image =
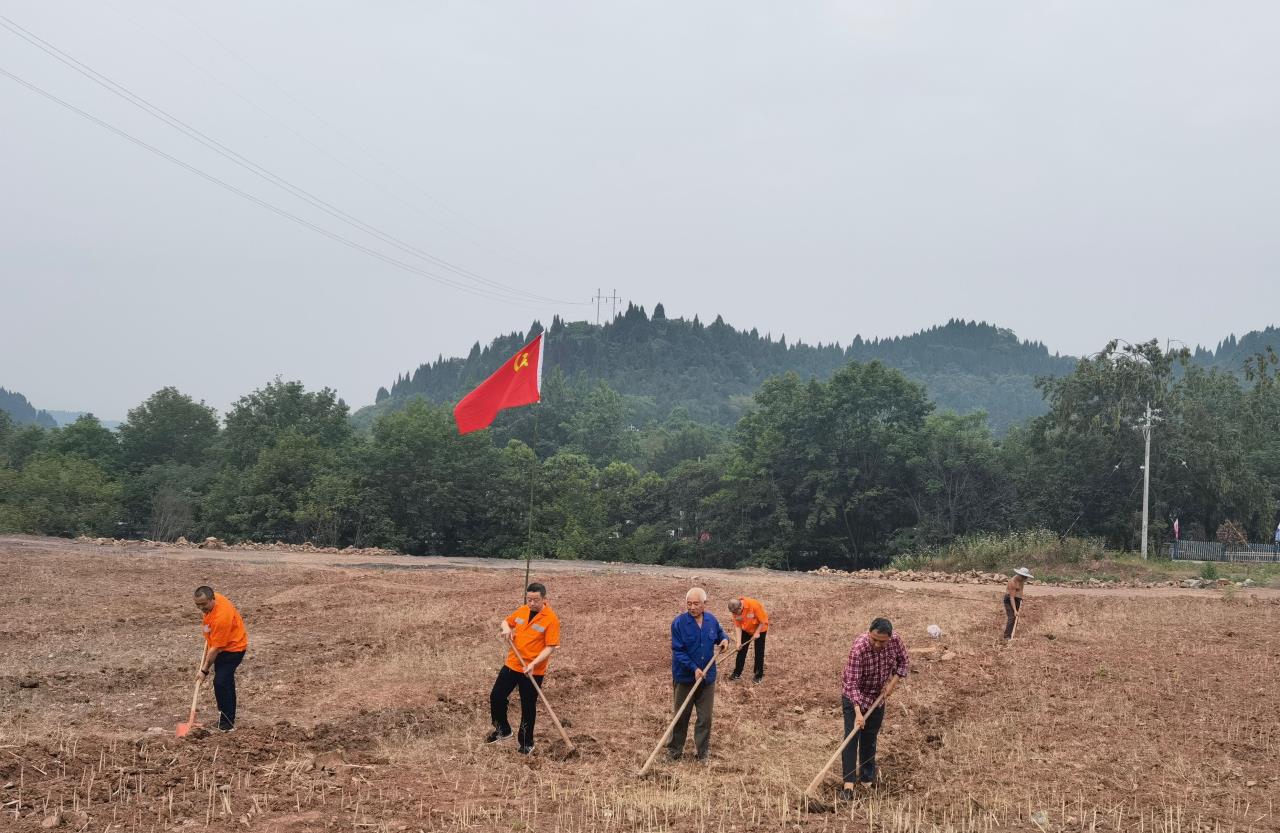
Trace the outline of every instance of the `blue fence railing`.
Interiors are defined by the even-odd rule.
[[[1219,542],[1177,541],[1167,545],[1167,551],[1172,560],[1228,562],[1263,563],[1280,562],[1280,545],[1270,544],[1227,544]]]

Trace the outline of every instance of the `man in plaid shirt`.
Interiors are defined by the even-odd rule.
[[[900,637],[893,634],[892,624],[886,618],[875,618],[867,631],[854,641],[844,670],[842,682],[844,728],[846,737],[856,726],[861,728],[856,739],[845,747],[842,754],[843,788],[840,792],[841,799],[851,800],[860,769],[862,787],[869,789],[874,785],[876,771],[875,758],[877,738],[884,717],[885,703],[901,679],[909,674],[909,657]],[[878,699],[880,704],[868,712]]]

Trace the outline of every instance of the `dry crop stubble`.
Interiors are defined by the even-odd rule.
[[[693,579],[662,575],[548,573],[550,601],[564,621],[564,647],[554,660],[545,691],[583,755],[570,763],[555,760],[556,734],[541,715],[537,756],[479,742],[488,726],[488,690],[504,656],[496,622],[518,605],[521,576],[514,571],[381,571],[173,561],[54,552],[36,562],[0,550],[0,578],[15,596],[0,612],[0,643],[11,663],[0,692],[0,786],[0,817],[21,831],[61,809],[69,827],[87,812],[91,829],[245,829],[650,831],[843,830],[943,831],[1028,830],[1265,830],[1278,828],[1271,804],[1280,752],[1280,717],[1270,708],[1279,658],[1277,605],[1209,595],[1165,598],[1030,597],[1015,645],[1001,647],[1000,586],[984,594],[752,572],[701,576],[714,614],[728,624],[725,600],[740,593],[763,599],[773,618],[765,683],[719,682],[711,763],[660,763],[652,779],[630,777],[670,718],[669,625]],[[881,740],[882,786],[873,797],[820,815],[803,812],[799,792],[840,740],[839,676],[851,640],[876,615],[888,615],[918,654],[910,681],[891,702]],[[227,589],[249,620],[252,647],[241,673],[242,729],[184,744],[145,733],[182,717],[198,616],[188,597],[196,583]],[[77,578],[91,569],[104,604],[96,609],[77,603]],[[924,636],[929,623],[943,627],[941,646]],[[17,673],[38,680],[36,688],[19,688]]]

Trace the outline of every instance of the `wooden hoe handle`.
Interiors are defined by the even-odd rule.
[[[816,789],[831,767],[860,730],[855,722],[855,727],[848,734],[823,767],[806,788],[805,793],[810,794]],[[883,702],[884,696],[883,691],[864,714],[869,715]]]
[[[733,651],[725,651],[719,656],[714,655],[702,669],[703,676],[696,679],[693,686],[681,705],[676,711],[674,716],[645,763],[637,773],[635,777],[642,777],[652,765],[663,745],[669,738],[680,716],[689,705],[705,678],[706,673],[720,660],[733,653]]]
[[[573,752],[575,747],[556,715],[545,695],[533,675],[531,666],[525,674],[533,685],[538,696],[567,747],[569,752]],[[506,639],[517,659],[524,663],[516,650],[513,640],[507,634]]]

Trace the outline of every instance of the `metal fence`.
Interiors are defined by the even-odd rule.
[[[1280,562],[1280,546],[1272,544],[1227,544],[1219,542],[1177,541],[1168,545],[1166,550],[1171,560],[1256,563],[1265,563]]]

